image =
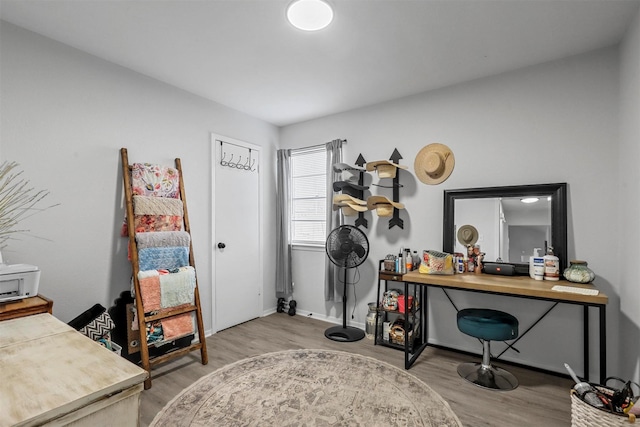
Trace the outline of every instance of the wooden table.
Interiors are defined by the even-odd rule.
[[[2,389],[0,396],[0,426],[55,426],[71,424],[75,426],[138,426],[140,395],[147,372],[78,332],[49,314],[37,314],[0,322],[0,382]]]
[[[608,302],[608,296],[601,292],[596,295],[586,295],[574,293],[561,292],[552,290],[552,286],[559,285],[596,289],[592,284],[582,285],[564,281],[536,281],[527,276],[506,276],[468,273],[449,275],[434,275],[422,274],[415,270],[404,275],[381,271],[378,280],[404,282],[406,295],[408,284],[421,285],[427,288],[436,287],[446,290],[451,289],[549,301],[556,303],[539,318],[531,327],[521,334],[518,340],[521,338],[559,303],[579,305],[583,306],[583,341],[584,377],[588,382],[590,361],[589,356],[589,307],[595,307],[599,313],[599,365],[600,383],[604,383],[606,376],[606,306]],[[411,355],[405,355],[406,364],[410,365],[428,344],[428,327],[426,316],[423,323],[425,336],[423,346]]]
[[[45,313],[52,314],[53,301],[41,295],[38,295],[33,297],[28,297],[23,299],[6,302],[0,302],[0,321],[36,314]]]

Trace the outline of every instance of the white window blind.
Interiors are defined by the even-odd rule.
[[[292,244],[324,245],[326,238],[326,152],[324,147],[292,151],[291,156],[291,220]]]

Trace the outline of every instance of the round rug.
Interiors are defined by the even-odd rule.
[[[260,425],[289,426],[295,425],[316,426],[356,425],[379,426],[462,426],[446,401],[418,378],[401,369],[369,357],[338,351],[305,349],[270,353],[247,359],[225,366],[199,380],[181,392],[156,415],[150,426],[154,427],[199,426],[256,426]]]

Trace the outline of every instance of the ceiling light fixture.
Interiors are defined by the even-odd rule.
[[[535,203],[539,201],[539,198],[535,197],[528,197],[530,198],[524,198],[520,200],[522,201],[520,202],[529,204],[531,203]]]
[[[292,25],[302,30],[309,31],[316,31],[326,27],[333,21],[333,10],[329,4],[322,0],[295,0],[287,7],[287,18]]]

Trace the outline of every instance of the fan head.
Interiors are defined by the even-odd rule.
[[[365,261],[368,255],[369,249],[369,244],[366,235],[359,229],[350,225],[342,225],[331,231],[327,239],[325,247],[328,257],[335,265],[348,268],[357,267]]]

